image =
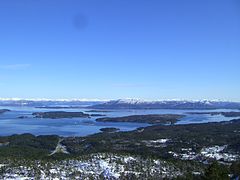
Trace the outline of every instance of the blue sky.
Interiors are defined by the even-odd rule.
[[[240,2],[236,0],[170,0],[166,1],[160,0],[50,0],[8,0],[0,2],[0,97],[43,98],[94,98],[107,99],[130,98],[153,99],[223,99],[240,101]]]

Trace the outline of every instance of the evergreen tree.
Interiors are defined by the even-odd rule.
[[[239,177],[240,175],[240,161],[238,162],[236,162],[232,163],[231,168],[230,166],[230,171],[234,176],[235,177]]]
[[[228,180],[229,178],[228,174],[229,174],[228,170],[225,166],[221,165],[217,162],[213,162],[206,170],[204,175],[204,179],[207,180]]]

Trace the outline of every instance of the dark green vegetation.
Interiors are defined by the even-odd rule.
[[[222,115],[226,117],[240,117],[240,112],[191,112],[187,114],[209,114],[213,116],[216,115]]]
[[[36,112],[31,115],[35,116],[37,118],[48,118],[52,119],[65,118],[75,118],[79,117],[84,118],[88,118],[91,116],[88,114],[86,114],[82,112],[73,112],[57,111],[53,111],[49,112]]]
[[[233,120],[228,122],[210,123],[199,124],[177,125],[168,126],[160,125],[156,125],[138,129],[133,131],[126,132],[104,133],[99,133],[84,137],[65,137],[61,143],[66,146],[67,149],[71,156],[93,153],[107,152],[130,153],[147,156],[154,156],[168,159],[172,159],[172,156],[168,154],[169,151],[180,152],[182,148],[192,148],[195,152],[199,152],[204,147],[208,147],[216,145],[222,146],[223,145],[228,145],[226,151],[240,154],[240,120]],[[0,143],[2,144],[6,143],[8,145],[0,147],[0,157],[11,156],[25,157],[32,156],[40,158],[46,156],[49,152],[55,148],[58,141],[58,136],[35,136],[28,134],[24,134],[22,135],[16,135],[5,137],[0,137]],[[166,139],[170,140],[161,145],[151,144],[151,141],[155,141],[161,139]],[[150,142],[150,144],[145,142]]]
[[[235,178],[238,177],[240,177],[240,161],[238,162],[231,163],[233,164],[230,166],[230,171],[233,175],[234,173]]]
[[[20,116],[17,118],[22,119],[30,118],[27,116]]]
[[[91,117],[96,117],[105,116],[107,115],[101,114],[90,114]]]
[[[6,112],[7,112],[11,111],[7,109],[0,109],[0,114],[2,114]]]
[[[220,163],[214,162],[206,169],[204,176],[205,178],[203,179],[210,180],[225,180],[229,179],[228,173],[229,175],[229,171],[225,166],[218,164]]]
[[[2,144],[2,146],[0,146],[0,159],[8,158],[12,159],[18,158],[23,159],[21,158],[28,159],[39,159],[46,158],[51,151],[54,150],[57,144],[59,139],[58,136],[50,135],[52,136],[34,136],[30,134],[25,134],[21,135],[14,135],[6,137],[0,137],[0,144]]]
[[[108,117],[104,118],[100,118],[96,119],[96,121],[103,122],[132,122],[141,123],[158,124],[172,124],[176,123],[179,119],[184,117],[184,115],[168,114],[161,114],[157,115],[154,114],[150,115],[136,115],[121,117],[114,117],[112,118]]]
[[[113,111],[103,110],[89,110],[84,112],[88,112],[93,113],[104,112],[111,112]]]
[[[231,174],[233,179],[239,176],[240,175],[235,174],[235,171],[232,170],[231,167],[221,164],[216,161],[215,161],[209,165],[205,168],[202,174],[195,175],[190,172],[185,173],[183,176],[179,176],[179,177],[175,179],[179,180],[228,180],[230,179],[229,174]]]
[[[0,159],[3,163],[6,159],[11,159],[16,162],[20,159],[29,160],[57,160],[78,158],[82,156],[97,153],[110,153],[134,155],[138,155],[145,158],[151,158],[160,159],[172,164],[185,174],[177,179],[226,179],[228,174],[231,173],[235,176],[239,176],[240,170],[240,162],[227,163],[223,166],[210,160],[206,162],[213,165],[204,165],[200,159],[190,160],[183,160],[172,156],[169,152],[181,153],[183,148],[187,149],[191,148],[193,152],[199,153],[203,148],[208,147],[227,145],[224,153],[240,154],[240,119],[227,122],[197,124],[179,125],[166,126],[162,125],[155,125],[128,132],[114,132],[108,133],[104,132],[84,137],[69,137],[61,138],[61,143],[69,154],[59,153],[49,156],[51,154],[58,144],[60,137],[56,136],[34,136],[30,134],[16,135],[0,138]],[[191,173],[196,171],[201,173],[201,175]]]
[[[182,151],[182,148],[191,148],[197,153],[204,147],[208,147],[216,145],[222,146],[223,145],[228,145],[225,151],[233,152],[239,154],[240,152],[240,120],[232,120],[234,121],[227,122],[211,123],[197,124],[181,125],[165,126],[157,125],[144,128],[140,128],[136,130],[129,132],[104,133],[100,133],[84,137],[69,137],[64,139],[63,143],[67,148],[70,153],[75,154],[89,153],[102,152],[124,152],[143,155],[148,155],[155,156],[163,158],[172,159],[172,156],[167,152],[172,151],[179,153]],[[159,139],[169,139],[169,141],[162,145],[160,145],[145,143],[148,141],[157,140]]]
[[[103,132],[109,132],[107,133],[111,132],[115,132],[121,130],[117,128],[101,128],[100,130]]]

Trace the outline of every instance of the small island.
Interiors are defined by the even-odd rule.
[[[82,112],[73,112],[57,111],[52,111],[48,112],[36,112],[32,114],[35,118],[48,118],[52,119],[69,118],[90,118],[90,115],[88,114],[86,114]]]
[[[10,110],[8,109],[0,109],[0,114],[2,114],[6,112],[10,112]]]
[[[206,114],[214,116],[217,115],[221,115],[225,117],[240,117],[240,112],[235,112],[231,111],[233,112],[190,112],[187,114],[194,114],[192,115],[196,114],[197,115]]]
[[[107,115],[101,114],[90,114],[91,117],[96,117],[105,116]]]
[[[30,118],[28,116],[19,116],[18,119],[23,119]]]
[[[108,133],[111,133],[116,132],[120,130],[119,128],[115,128],[111,127],[112,128],[101,128],[100,131]]]
[[[95,113],[100,113],[111,112],[113,111],[103,110],[89,110],[84,112]]]
[[[136,115],[120,117],[112,117],[100,118],[96,119],[96,121],[101,122],[128,122],[141,123],[158,124],[174,124],[181,118],[185,117],[184,115],[172,114],[152,114],[148,115]]]

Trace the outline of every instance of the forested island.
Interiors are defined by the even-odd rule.
[[[74,112],[58,111],[51,111],[47,112],[36,112],[31,114],[36,118],[46,118],[53,119],[70,118],[86,118],[95,117],[106,116],[103,114],[89,114],[81,112]],[[27,118],[27,116],[20,116],[19,118],[24,119],[22,118]]]
[[[109,133],[116,132],[120,130],[119,128],[113,128],[109,127],[111,128],[101,128],[100,131]]]
[[[180,119],[186,116],[182,115],[172,114],[150,114],[148,115],[136,115],[120,117],[112,117],[100,118],[96,119],[96,121],[101,122],[120,122],[141,123],[158,124],[174,124]]]
[[[111,112],[113,111],[105,110],[88,110],[84,112],[96,113],[100,113]]]
[[[58,111],[51,111],[49,112],[36,112],[32,114],[35,118],[48,118],[52,119],[67,118],[89,118],[90,116],[91,115],[81,112],[74,112]]]
[[[2,114],[6,112],[10,112],[10,110],[8,109],[0,109],[0,114]]]
[[[236,112],[230,111],[232,112],[191,112],[187,114],[197,114],[195,115],[204,114],[208,114],[213,116],[216,115],[222,115],[226,117],[240,117],[240,112]]]

